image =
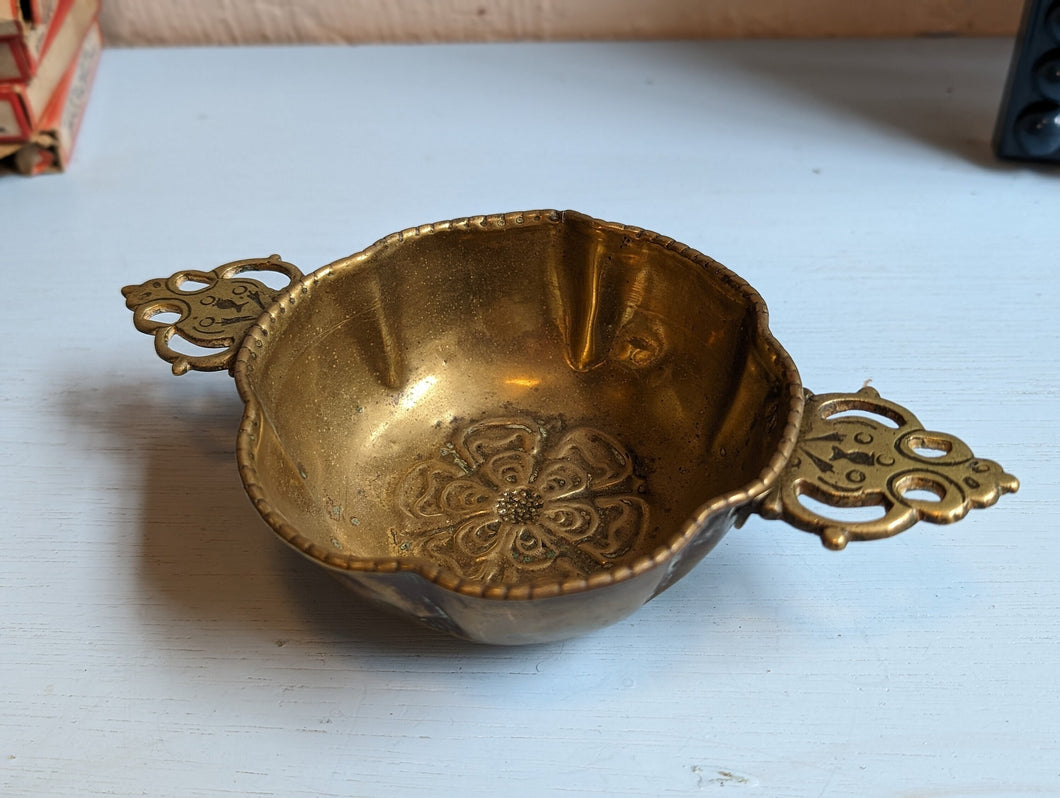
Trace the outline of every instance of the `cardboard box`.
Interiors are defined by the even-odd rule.
[[[0,38],[20,36],[30,27],[44,23],[51,15],[57,4],[57,0],[0,0]]]
[[[18,20],[13,23],[18,32],[7,37],[0,37],[0,82],[27,82],[36,72],[43,52],[48,42],[49,33],[53,33],[56,29],[51,23],[57,18],[56,14],[59,4],[58,0],[43,0],[38,7],[40,15],[39,20],[31,24],[23,20]],[[5,0],[0,0],[0,26],[4,25],[7,6]],[[68,6],[70,0],[64,0],[63,5]]]
[[[47,38],[36,74],[26,83],[0,84],[0,143],[26,141],[39,129],[43,114],[98,16],[101,0],[61,0],[53,21],[54,31]]]
[[[33,22],[25,18],[25,13],[20,0],[0,0],[0,37],[7,37],[20,36],[25,26]]]
[[[0,146],[0,158],[5,159],[15,171],[29,175],[52,171],[64,171],[72,154],[102,49],[102,37],[98,24],[93,24],[78,53],[59,85],[42,118],[41,125],[28,142]]]

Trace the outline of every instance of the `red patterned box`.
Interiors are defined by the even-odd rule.
[[[39,129],[44,113],[83,44],[99,13],[100,0],[61,0],[52,23],[53,30],[47,38],[36,74],[26,83],[0,84],[0,143],[26,141]]]
[[[40,126],[28,142],[11,145],[0,145],[0,157],[8,150],[10,165],[20,173],[30,175],[51,171],[61,171],[66,168],[72,153],[102,49],[102,37],[98,24],[94,24],[85,39],[74,63],[70,66],[43,115]]]
[[[17,0],[0,0],[0,32],[0,63],[0,82],[26,82],[36,73],[42,55],[48,43],[49,34],[56,30],[52,23],[58,18],[56,12],[60,5],[59,0],[43,0],[35,6],[39,15],[33,22],[21,16],[10,16],[22,9]],[[65,0],[61,5],[69,6],[69,0]]]

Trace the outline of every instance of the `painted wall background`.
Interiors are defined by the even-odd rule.
[[[103,26],[109,45],[234,44],[312,42],[341,43],[416,41],[487,41],[493,40],[882,36],[963,35],[1011,35],[1017,30],[1022,0],[725,0],[104,0]]]

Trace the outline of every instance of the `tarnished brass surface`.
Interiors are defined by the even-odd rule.
[[[645,478],[634,473],[634,456],[616,438],[586,425],[566,428],[562,420],[514,416],[488,419],[458,428],[436,456],[416,462],[399,485],[397,502],[406,522],[394,533],[401,550],[437,562],[470,579],[492,584],[511,585],[530,583],[544,571],[551,577],[586,577],[617,562],[643,544],[652,520]]]
[[[795,526],[818,534],[828,548],[843,549],[850,540],[871,540],[892,536],[923,520],[941,524],[958,521],[972,508],[994,505],[1002,494],[1017,491],[1019,482],[992,460],[977,458],[963,441],[947,433],[926,431],[914,415],[905,408],[881,398],[876,390],[866,386],[856,394],[808,395],[797,448],[773,490],[759,508],[764,517],[780,517]],[[883,507],[884,513],[878,520],[838,523],[812,511],[798,500],[803,494],[835,507]],[[839,415],[856,410],[856,415]]]
[[[174,374],[179,375],[189,370],[212,371],[230,368],[249,328],[281,292],[252,279],[235,277],[249,271],[276,271],[288,277],[290,285],[303,277],[297,268],[274,255],[266,259],[248,259],[227,264],[211,271],[183,270],[166,279],[159,278],[121,289],[128,307],[134,311],[134,324],[140,331],[154,335],[156,351],[161,358],[171,363]],[[197,356],[182,354],[170,348],[169,343],[175,335],[202,348],[221,348],[222,352]],[[153,317],[164,313],[179,314],[177,321],[159,321]]]
[[[758,508],[820,533],[831,546],[882,534],[814,517],[798,501],[798,494],[827,495],[801,467],[833,457],[816,425],[806,429],[792,464],[806,399],[793,363],[768,330],[765,304],[746,282],[709,258],[663,236],[569,212],[532,211],[449,221],[405,230],[304,277],[277,258],[236,262],[207,273],[189,272],[123,289],[139,330],[154,333],[159,353],[175,370],[230,368],[246,408],[236,447],[241,476],[256,508],[285,541],[347,580],[362,595],[453,634],[487,642],[520,643],[566,637],[619,620],[688,571],[736,523]],[[911,428],[895,453],[873,454],[878,470],[866,472],[864,497],[917,511],[890,518],[887,535],[919,517],[952,521],[961,514],[939,468],[966,453],[962,443]],[[946,455],[910,477],[893,477],[883,460],[921,447],[945,448]],[[271,269],[292,279],[290,287],[274,293],[239,272]],[[224,351],[197,358],[176,353],[167,345],[174,335]],[[941,512],[929,511],[901,496],[909,486],[937,491]],[[993,493],[962,493],[975,506],[1016,485],[1001,476]],[[155,322],[152,317],[166,311],[182,314],[176,322]],[[842,441],[844,457],[867,457]],[[898,498],[876,490],[888,478]]]

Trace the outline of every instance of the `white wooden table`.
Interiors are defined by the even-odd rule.
[[[994,162],[987,145],[1007,66],[1007,40],[922,40],[909,42],[670,43],[128,51],[106,52],[72,169],[62,177],[0,179],[3,375],[0,391],[0,795],[323,796],[501,795],[1060,796],[1060,424],[1060,336],[1056,327],[1060,258],[1060,172]],[[571,208],[660,231],[713,255],[746,277],[770,302],[773,329],[816,391],[857,389],[867,379],[931,427],[951,431],[1022,479],[1021,492],[948,528],[922,525],[892,540],[829,553],[812,536],[754,518],[676,586],[620,625],[564,643],[514,649],[474,647],[369,610],[274,539],[242,493],[232,453],[240,406],[225,374],[173,376],[133,327],[118,290],[124,284],[276,251],[308,271],[402,227],[455,216],[538,207]]]

